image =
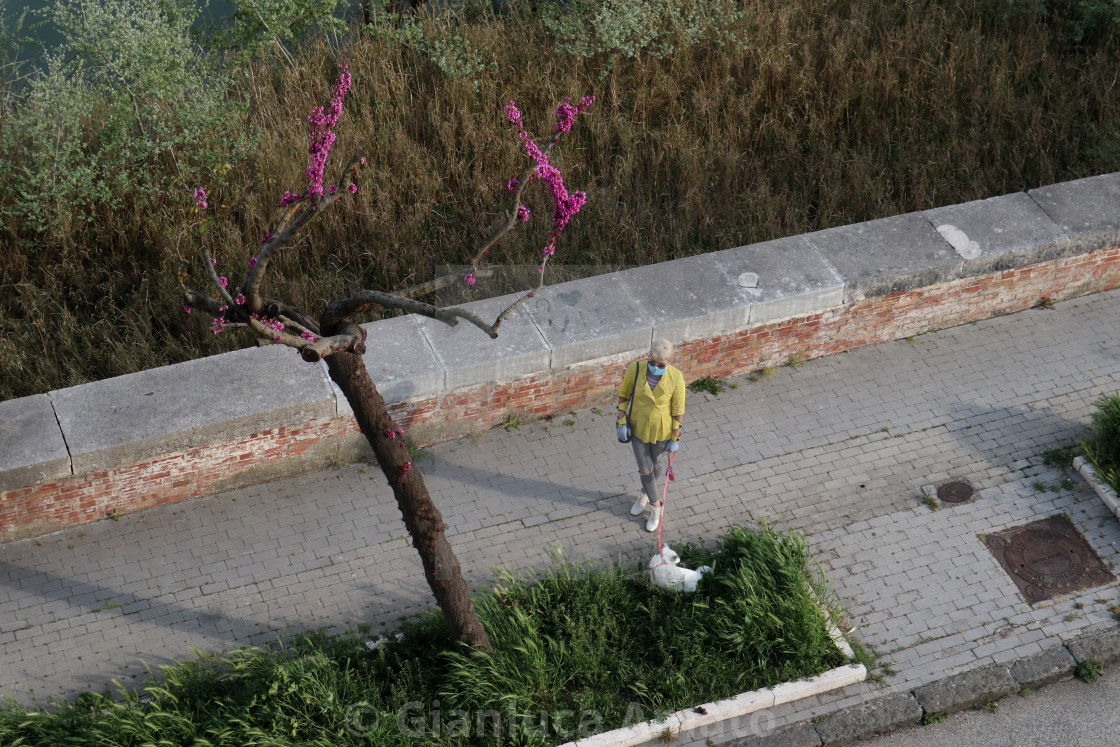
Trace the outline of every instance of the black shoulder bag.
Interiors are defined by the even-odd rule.
[[[631,393],[627,408],[625,424],[617,428],[619,443],[630,443],[632,436],[632,428],[630,425],[630,418],[634,396],[636,389],[636,384],[638,377],[638,370],[640,367],[640,361],[635,364],[635,375]]]

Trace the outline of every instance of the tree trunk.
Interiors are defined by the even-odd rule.
[[[443,614],[451,637],[473,649],[491,651],[489,639],[476,613],[458,561],[445,534],[445,527],[441,514],[432,501],[419,470],[411,462],[410,453],[402,432],[398,430],[383,400],[369,376],[361,356],[350,352],[337,352],[326,357],[330,376],[339,387],[352,408],[356,419],[392,489],[414,547],[419,551],[427,581]]]

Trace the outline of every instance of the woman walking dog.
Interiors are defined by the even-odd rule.
[[[651,504],[650,497],[657,498],[655,479],[661,475],[660,457],[667,452],[674,452],[678,449],[685,404],[685,388],[683,374],[670,364],[674,351],[672,343],[664,339],[654,340],[647,360],[631,362],[624,374],[619,394],[617,423],[620,441],[630,440],[635,455],[641,483],[641,490],[630,512],[634,516],[640,516],[648,509],[650,514],[645,529],[650,532],[656,531],[660,522],[662,509],[661,499]]]

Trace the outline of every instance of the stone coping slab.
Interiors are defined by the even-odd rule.
[[[804,236],[794,236],[716,252],[705,256],[713,260],[733,282],[737,283],[751,303],[749,321],[752,326],[788,318],[813,314],[843,304],[844,283],[839,274]]]
[[[735,277],[734,282],[709,255],[700,255],[637,268],[620,273],[621,285],[635,301],[639,310],[652,324],[652,339],[665,338],[676,343],[711,337],[746,327],[750,316],[750,299]]]
[[[363,359],[370,377],[385,401],[401,401],[441,393],[445,386],[445,369],[427,339],[421,332],[421,317],[411,314],[361,325],[367,331],[367,347]],[[339,415],[348,415],[353,412],[339,392]],[[480,331],[474,328],[483,345],[490,340]]]
[[[70,455],[50,399],[45,393],[22,398],[0,402],[0,464],[0,490],[14,489],[31,484],[46,482],[71,475]]]
[[[421,332],[444,369],[444,391],[450,391],[459,388],[508,379],[549,368],[550,351],[540,332],[523,308],[517,308],[502,321],[498,338],[492,339],[476,325],[461,319],[454,327],[433,318],[418,316],[417,322]],[[475,313],[488,323],[493,323],[500,312],[524,294],[511,294],[454,306]],[[367,351],[371,342],[367,339]]]
[[[622,276],[627,270],[544,287],[526,303],[525,308],[551,350],[550,365],[552,369],[562,369],[582,362],[618,355],[648,352],[652,339],[654,322],[646,314],[640,302],[623,283]]]
[[[1052,185],[1029,190],[1028,194],[1071,239],[1074,245],[1072,253],[1079,253],[1120,244],[1120,222],[1117,217],[1120,213],[1120,171]]]
[[[845,283],[844,301],[849,302],[935,284],[959,278],[964,261],[921,213],[911,213],[809,233],[805,237],[837,271]]]
[[[453,328],[426,317],[401,317],[368,324],[366,363],[376,384],[390,403],[444,394],[460,389],[645,351],[655,335],[681,341],[732,332],[783,319],[813,314],[864,298],[1120,245],[1120,172],[987,199],[820,231],[545,287],[508,318],[495,341],[465,321]],[[129,464],[189,448],[315,418],[349,415],[349,406],[331,384],[323,367],[304,364],[291,350],[276,348],[244,350],[0,403],[0,487],[7,489]],[[465,306],[491,319],[511,297],[473,302]]]
[[[967,277],[1005,270],[1024,265],[1052,260],[1066,255],[1073,249],[1069,237],[1038,204],[1025,193],[1016,193],[1002,196],[924,211],[923,214],[963,260],[962,275]]]
[[[58,390],[49,393],[72,459],[74,474],[83,474],[130,464],[195,447],[288,425],[298,426],[315,419],[335,417],[336,401],[325,379],[322,367],[305,363],[293,349],[280,346],[246,349]]]

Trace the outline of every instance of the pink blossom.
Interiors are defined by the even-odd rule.
[[[523,222],[528,222],[530,215],[530,209],[523,205],[519,205],[517,209],[517,217]]]
[[[219,278],[219,281],[222,287],[227,287],[228,283],[228,279],[224,276],[223,276]]]
[[[506,104],[504,108],[505,113],[509,122],[516,125],[520,128],[521,126],[521,113],[516,106],[514,101],[510,100]]]
[[[216,258],[211,258],[212,267],[213,266],[215,266],[216,268],[217,263],[218,263]]]
[[[272,339],[274,344],[280,344],[282,341],[282,337],[278,335],[272,337]]]
[[[338,81],[332,90],[334,94],[326,112],[321,106],[313,110],[307,117],[310,127],[308,151],[311,163],[305,171],[308,184],[308,196],[317,201],[323,194],[323,174],[329,152],[336,138],[333,130],[342,112],[343,101],[352,81],[347,62],[343,61],[338,65],[340,72]]]
[[[190,314],[192,310],[192,308],[188,305],[184,305],[183,308],[186,314]]]
[[[200,211],[205,210],[207,207],[206,197],[207,197],[205,190],[201,187],[199,187],[194,190],[193,195],[196,207]]]
[[[557,107],[556,112],[558,119],[555,125],[555,131],[560,132],[569,132],[577,112],[576,108],[570,105],[570,98],[566,97]]]
[[[280,201],[280,207],[283,208],[295,203],[302,199],[303,195],[294,194],[286,190]]]
[[[507,188],[509,192],[516,192],[516,191],[520,185],[519,179],[515,178],[510,178],[507,184]]]
[[[239,293],[239,294],[235,301],[237,305],[243,305],[246,303],[246,299],[243,294]]]
[[[337,190],[337,185],[333,184],[330,184],[328,188],[328,195],[332,195],[336,194]]]
[[[358,191],[358,187],[356,183],[352,182],[349,186],[348,188],[350,193],[355,193]]]
[[[255,256],[251,256],[247,262],[248,266],[250,269],[254,268],[257,264],[258,260]]]
[[[359,160],[359,164],[364,166],[366,163],[366,159],[363,155]]]
[[[305,340],[313,342],[317,340],[316,336],[308,330],[303,330],[300,336]]]
[[[469,286],[473,286],[477,283],[477,278],[473,274],[473,272],[468,272],[464,277],[464,282]]]

